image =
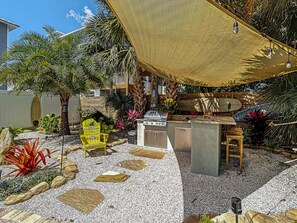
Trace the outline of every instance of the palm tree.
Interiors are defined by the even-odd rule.
[[[9,49],[8,52],[4,58],[7,63],[2,69],[1,81],[7,81],[13,83],[15,91],[21,91],[29,90],[39,95],[43,93],[54,95],[60,97],[61,111],[61,123],[60,134],[70,134],[68,118],[68,110],[63,110],[63,104],[68,108],[69,99],[75,95],[86,91],[91,84],[102,85],[105,80],[104,76],[100,73],[96,71],[96,62],[86,55],[80,48],[82,39],[80,34],[69,35],[63,38],[59,38],[58,33],[51,27],[47,26],[43,28],[47,32],[47,36],[41,35],[35,32],[27,32],[22,35],[19,41],[15,42]]]
[[[133,94],[135,101],[135,108],[140,114],[144,114],[146,103],[146,97],[144,89],[143,78],[141,74],[142,72],[137,60],[134,50],[127,37],[123,28],[117,18],[112,12],[104,0],[96,0],[102,9],[97,15],[92,17],[86,27],[86,33],[88,41],[84,48],[88,54],[92,55],[101,66],[101,71],[111,78],[115,74],[127,74],[131,77],[134,77],[134,85]]]

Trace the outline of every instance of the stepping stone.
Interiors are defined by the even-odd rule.
[[[74,189],[69,190],[65,193],[57,197],[60,201],[70,206],[71,207],[76,209],[82,212],[88,213],[92,211],[99,204],[104,200],[104,196],[97,190],[89,189],[78,189],[74,188]]]
[[[136,171],[141,170],[147,166],[149,165],[149,164],[142,160],[127,160],[120,162],[118,165],[121,167],[128,169],[134,170]]]
[[[117,173],[113,174],[114,173],[107,173],[109,172],[105,173],[99,176],[94,179],[95,182],[112,182],[117,183],[126,181],[130,176],[126,174],[121,173]]]
[[[145,157],[155,159],[162,159],[165,155],[165,153],[160,151],[149,150],[143,149],[135,149],[130,151],[130,154],[137,156]]]

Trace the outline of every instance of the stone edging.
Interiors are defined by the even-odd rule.
[[[35,195],[40,194],[50,189],[51,188],[56,188],[61,186],[67,182],[67,181],[75,179],[77,173],[79,172],[76,164],[75,161],[69,160],[67,158],[67,154],[71,152],[71,151],[75,151],[82,148],[79,146],[74,146],[65,150],[64,152],[62,168],[62,177],[61,175],[54,178],[50,185],[46,182],[42,182],[35,186],[30,189],[26,192],[19,194],[15,195],[11,195],[6,198],[3,203],[6,205],[11,205],[19,203],[28,200]],[[58,154],[53,157],[57,160],[57,161],[60,165],[61,163],[61,153]]]

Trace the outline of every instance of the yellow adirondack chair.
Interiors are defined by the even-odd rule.
[[[106,155],[106,144],[108,139],[108,135],[109,134],[101,133],[101,123],[96,122],[94,119],[88,119],[84,121],[83,120],[82,126],[83,130],[83,134],[80,137],[81,140],[83,145],[84,154],[84,158],[86,158],[86,150],[101,148],[105,149],[104,150],[104,155]]]

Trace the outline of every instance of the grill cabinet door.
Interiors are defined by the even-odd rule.
[[[176,127],[175,130],[175,148],[176,150],[191,151],[191,128],[184,128]]]
[[[158,130],[145,130],[144,133],[144,144],[145,146],[149,146],[163,148],[167,148],[167,135],[166,131]]]

